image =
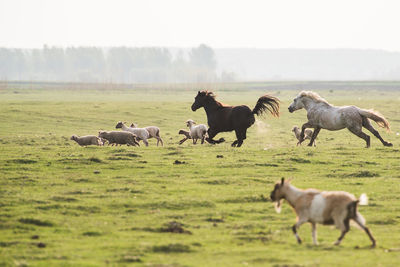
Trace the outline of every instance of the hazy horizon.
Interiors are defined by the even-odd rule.
[[[397,33],[397,28],[400,23],[400,18],[397,14],[400,9],[400,2],[393,0],[348,0],[323,1],[317,0],[249,1],[245,2],[223,0],[219,1],[205,0],[201,2],[176,0],[123,1],[89,0],[85,1],[39,0],[35,1],[21,0],[1,0],[0,5],[0,47],[15,48],[41,48],[45,45],[61,47],[80,46],[113,47],[117,46],[138,47],[179,47],[190,48],[204,43],[214,48],[291,49],[374,49],[400,52],[400,39]]]

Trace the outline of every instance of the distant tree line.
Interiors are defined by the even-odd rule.
[[[180,50],[173,56],[168,48],[145,47],[141,48],[121,47],[104,48],[94,47],[74,47],[62,48],[45,46],[41,49],[26,49],[0,48],[0,80],[48,81],[83,82],[118,83],[124,83],[203,82],[212,82],[233,79],[233,74],[225,73],[217,76],[216,69],[217,65],[214,50],[204,44],[185,52]]]

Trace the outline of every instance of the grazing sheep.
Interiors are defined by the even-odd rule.
[[[191,139],[193,138],[190,136],[190,132],[186,130],[181,129],[178,133],[183,135],[186,137],[179,141],[179,143],[180,145],[186,141],[186,140]]]
[[[98,146],[102,145],[101,139],[94,135],[82,136],[80,137],[76,135],[72,135],[70,139],[75,141],[81,146],[94,145],[98,145]]]
[[[124,144],[136,146],[140,146],[138,142],[136,140],[136,135],[132,133],[125,131],[99,131],[99,138],[101,138],[107,140],[110,144],[114,144],[118,145],[118,144],[122,145]]]
[[[207,133],[207,126],[203,124],[195,125],[196,123],[192,120],[190,119],[186,121],[186,123],[190,130],[190,135],[193,141],[193,144],[196,144],[198,139],[201,139],[201,144],[203,144]]]
[[[135,128],[127,127],[124,122],[119,121],[116,126],[117,129],[120,128],[124,131],[127,131],[132,133],[135,134],[137,139],[139,140],[143,140],[143,141],[147,147],[148,146],[148,142],[147,140],[149,137],[149,133],[146,129],[142,128]]]
[[[350,229],[350,220],[352,220],[364,230],[372,242],[372,247],[375,247],[376,242],[368,228],[365,225],[365,220],[361,214],[357,211],[357,205],[360,201],[360,205],[367,205],[367,198],[365,194],[362,194],[359,200],[349,193],[341,191],[319,191],[315,189],[310,189],[302,190],[295,187],[282,178],[281,181],[277,182],[270,196],[272,201],[276,202],[275,207],[278,213],[280,212],[280,204],[284,198],[294,210],[297,216],[297,223],[293,225],[292,229],[299,244],[302,242],[301,239],[297,233],[297,229],[303,224],[307,222],[311,222],[313,243],[317,246],[316,227],[317,223],[328,225],[334,225],[341,230],[341,235],[334,244],[339,245],[345,235]]]
[[[150,126],[146,127],[143,128],[148,131],[149,135],[149,139],[152,138],[156,138],[157,140],[157,147],[160,141],[162,146],[163,146],[163,141],[160,136],[160,129],[156,126]],[[133,128],[138,128],[138,125],[134,123],[132,123],[130,127]]]
[[[301,129],[299,127],[295,126],[294,126],[292,130],[293,133],[294,131],[295,137],[296,137],[298,141],[297,146],[302,144],[300,142]],[[306,129],[304,133],[304,140],[309,139],[310,141],[313,134],[313,131],[310,129]],[[315,147],[316,145],[315,139],[313,143]]]

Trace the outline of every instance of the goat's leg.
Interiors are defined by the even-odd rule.
[[[295,235],[296,238],[298,243],[301,244],[302,242],[302,241],[297,232],[297,230],[300,226],[306,222],[306,220],[299,219],[299,221],[295,224],[293,225],[292,230]]]
[[[341,234],[338,239],[334,244],[335,245],[340,245],[340,244],[342,240],[346,234],[350,229],[349,220],[350,220],[348,216],[347,218],[344,219],[343,222],[339,223],[339,227],[341,230]]]
[[[308,145],[308,146],[312,146],[315,141],[315,140],[321,129],[320,127],[316,127],[314,131],[313,132],[310,142]]]
[[[314,245],[318,245],[317,236],[316,227],[316,223],[311,222],[313,223],[311,223],[312,227],[312,233],[313,243]]]
[[[306,123],[302,125],[302,129],[300,135],[300,140],[299,138],[300,145],[304,140],[305,133],[305,129],[310,128],[312,128],[313,127],[311,123],[309,122]]]
[[[363,223],[361,218],[359,218],[358,213],[357,215],[354,219],[354,220],[366,233],[370,239],[372,243],[371,247],[374,248],[376,245],[376,241],[372,235],[368,227],[366,227]]]

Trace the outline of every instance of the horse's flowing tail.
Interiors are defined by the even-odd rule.
[[[268,95],[264,95],[259,98],[252,112],[252,113],[257,115],[258,116],[262,115],[264,112],[268,111],[274,116],[279,117],[279,99]]]
[[[390,130],[390,126],[388,121],[384,118],[384,116],[375,111],[371,110],[359,109],[359,111],[360,115],[368,118],[375,121],[380,127],[384,128],[389,131]]]

